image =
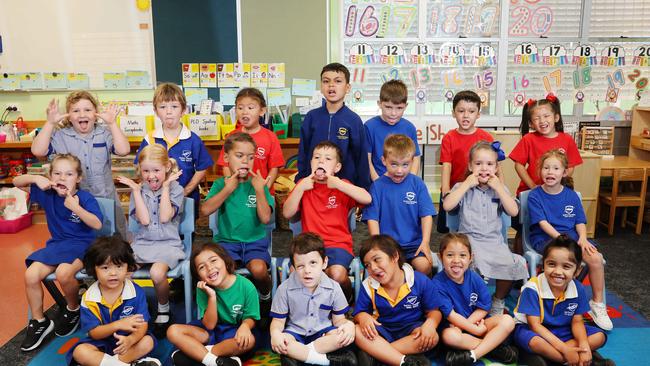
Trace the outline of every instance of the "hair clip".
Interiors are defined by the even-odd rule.
[[[548,93],[545,98],[546,99],[551,102],[553,103],[557,103],[558,102],[558,98],[552,93]]]
[[[526,104],[529,108],[534,106],[537,102],[535,99],[529,99]]]
[[[506,159],[506,157],[505,153],[501,148],[501,142],[499,141],[495,141],[491,143],[492,150],[493,149],[497,154],[497,161],[502,161]]]

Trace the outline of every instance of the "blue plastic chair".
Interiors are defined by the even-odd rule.
[[[271,292],[273,298],[277,289],[278,283],[278,279],[277,270],[278,266],[277,262],[277,258],[273,257],[272,252],[272,233],[276,226],[275,217],[275,212],[272,212],[271,219],[269,223],[265,225],[267,236],[269,242],[269,246],[268,250],[271,257],[271,264],[270,268],[272,281],[272,288]],[[215,236],[218,232],[218,210],[217,210],[209,216],[209,227],[212,231]],[[236,273],[245,276],[250,276],[250,273],[247,268],[243,267],[236,270]]]
[[[362,267],[360,259],[355,256],[350,264],[349,272],[353,277],[353,285],[355,300],[356,302],[361,285],[361,271]],[[290,272],[290,258],[284,258],[282,262],[281,281],[284,281],[288,276]],[[352,208],[348,214],[348,221],[350,232],[353,232],[356,228],[356,208]],[[289,220],[289,225],[293,235],[296,236],[302,232],[302,227],[301,220],[293,221]]]
[[[524,257],[528,264],[530,278],[537,276],[538,268],[541,272],[542,262],[542,255],[533,248],[530,239],[530,216],[528,204],[528,197],[530,190],[520,192],[520,219],[522,226],[522,240],[524,251]],[[603,301],[606,305],[606,288],[604,285],[603,290]],[[579,279],[581,280],[588,273],[583,269]],[[581,192],[576,192],[581,200],[582,199]],[[607,263],[603,258],[603,264]]]

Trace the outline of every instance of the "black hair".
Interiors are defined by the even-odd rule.
[[[364,258],[369,251],[373,249],[377,249],[385,253],[391,258],[398,257],[398,265],[401,269],[405,261],[405,257],[398,243],[391,236],[383,234],[378,235],[374,235],[370,237],[361,244],[359,255],[360,258],[365,267]]]
[[[578,243],[567,235],[565,234],[560,234],[557,238],[553,239],[548,243],[544,249],[542,259],[542,263],[546,260],[548,256],[553,249],[563,248],[569,250],[569,252],[573,254],[572,262],[577,265],[575,267],[579,267],[582,261],[582,251]]]
[[[292,238],[290,242],[290,248],[291,260],[293,261],[294,255],[299,254],[297,255],[307,254],[314,251],[318,252],[323,260],[326,258],[325,250],[323,240],[318,234],[309,232],[304,232]]]
[[[231,133],[227,136],[223,147],[224,153],[228,153],[233,148],[235,143],[240,142],[244,142],[252,144],[256,149],[257,146],[251,135],[247,133],[239,131]]]
[[[341,148],[339,146],[332,142],[327,140],[324,140],[316,145],[312,151],[312,155],[316,150],[321,149],[334,149],[336,153],[336,156],[338,161],[337,162],[342,164],[343,163],[342,159],[343,159]]]
[[[322,77],[325,72],[331,71],[339,73],[339,72],[344,74],[346,82],[348,85],[350,82],[350,72],[348,68],[344,65],[340,63],[331,63],[324,66],[322,69],[320,76]]]
[[[477,93],[473,91],[469,90],[465,90],[459,92],[454,96],[452,104],[452,109],[455,110],[455,108],[460,101],[464,101],[472,103],[475,103],[480,112],[481,104],[481,100]]]
[[[97,280],[95,267],[104,264],[109,259],[114,265],[126,264],[129,272],[134,272],[137,268],[135,258],[130,244],[117,235],[105,236],[97,238],[90,246],[85,255],[83,261],[86,273]]]
[[[220,257],[225,263],[226,271],[230,274],[234,274],[236,269],[236,263],[224,248],[220,245],[213,242],[204,242],[204,243],[196,245],[193,250],[190,257],[190,265],[192,274],[195,278],[199,278],[195,263],[196,257],[204,251],[210,251],[214,253]]]
[[[551,106],[551,108],[554,114],[559,116],[558,120],[554,126],[556,132],[563,132],[563,123],[561,111],[561,107],[560,102],[558,98],[554,96],[551,99],[549,95],[548,97],[543,99],[537,100],[530,100],[524,104],[522,111],[522,117],[520,127],[520,131],[523,136],[529,133],[530,129],[531,117],[532,111],[536,108],[540,106],[547,105]]]

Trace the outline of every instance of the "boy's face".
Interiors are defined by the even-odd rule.
[[[395,125],[398,121],[399,122],[403,115],[407,106],[407,103],[398,103],[398,104],[388,101],[379,101],[378,104],[381,110],[381,119],[385,122],[391,125]]]
[[[320,181],[321,182],[327,180],[327,176],[335,175],[341,168],[341,164],[338,160],[336,150],[332,148],[319,148],[314,150],[311,161],[311,170],[314,175],[316,181]]]
[[[410,168],[412,164],[413,158],[413,154],[411,153],[400,157],[395,155],[394,153],[388,153],[387,157],[382,156],[381,159],[385,166],[387,170],[385,174],[387,176],[395,183],[400,184],[410,173]]]
[[[298,277],[303,285],[312,292],[316,289],[320,281],[321,276],[327,265],[327,257],[325,261],[317,251],[313,251],[305,254],[293,254],[293,265],[296,271]]]
[[[229,152],[224,155],[224,159],[233,175],[237,174],[240,179],[246,179],[253,166],[255,154],[255,147],[251,143],[245,142],[235,142]]]
[[[184,111],[180,102],[175,100],[173,101],[166,101],[157,103],[155,110],[156,114],[161,121],[164,128],[169,129],[177,129],[180,125],[180,119],[183,115]]]
[[[460,100],[456,106],[453,111],[453,115],[457,122],[459,132],[468,134],[475,132],[475,125],[476,121],[480,116],[480,108],[476,103],[464,100]]]
[[[85,135],[93,131],[96,120],[96,110],[92,102],[86,99],[81,99],[71,105],[68,111],[69,114],[68,118],[74,130],[81,135]]]
[[[341,102],[349,91],[351,87],[346,80],[345,75],[341,72],[331,71],[327,71],[322,74],[321,79],[321,91],[328,103],[336,103]]]
[[[128,267],[126,263],[114,264],[109,257],[103,264],[95,266],[96,276],[101,288],[104,290],[113,289],[119,288],[124,282],[128,272]]]
[[[247,96],[238,99],[236,103],[236,109],[237,119],[246,129],[251,130],[259,127],[259,118],[263,116],[266,112],[266,108],[261,106],[257,100]]]

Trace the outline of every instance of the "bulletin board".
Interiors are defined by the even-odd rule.
[[[153,37],[150,6],[144,1],[66,0],[32,0],[28,1],[0,0],[0,35],[2,39],[2,51],[0,55],[0,79],[5,79],[11,74],[20,74],[27,83],[16,89],[47,89],[45,75],[58,76],[65,73],[87,74],[88,80],[87,89],[105,89],[105,73],[123,74],[124,89],[126,87],[126,73],[130,71],[137,76],[138,85],[132,84],[133,88],[151,88],[154,84],[154,74]],[[73,77],[73,86],[67,83],[57,84],[55,89],[75,88]]]
[[[615,127],[596,127],[586,126],[581,129],[580,137],[581,135],[581,149],[592,152],[599,155],[613,155],[614,135],[614,131]]]
[[[641,2],[626,3],[625,8],[613,0],[340,0],[338,34],[341,61],[350,68],[352,89],[347,102],[359,115],[370,116],[378,114],[377,102],[381,84],[388,79],[402,79],[410,89],[407,116],[421,132],[421,143],[438,144],[445,131],[455,127],[451,114],[451,100],[458,91],[468,89],[476,91],[483,101],[479,126],[519,127],[522,106],[526,100],[543,98],[550,91],[562,100],[563,117],[596,115],[600,109],[612,105],[628,110],[647,89],[650,76],[650,29],[644,20],[650,18],[650,9]]]

